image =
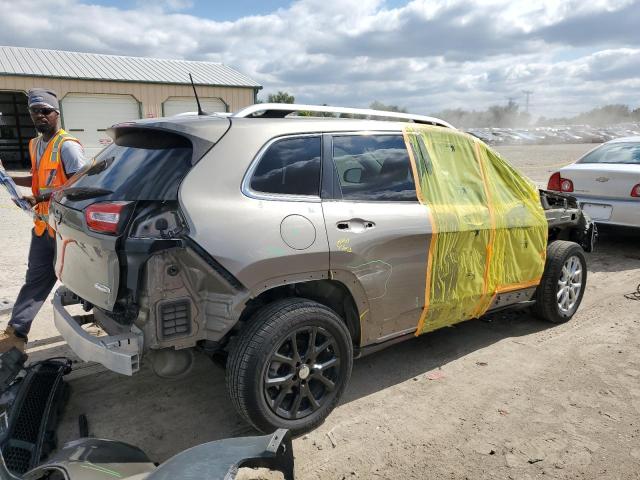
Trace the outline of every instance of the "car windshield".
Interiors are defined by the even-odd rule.
[[[613,143],[605,144],[591,152],[581,159],[578,163],[590,163],[613,164],[636,164],[640,165],[640,142],[621,142],[619,143]]]

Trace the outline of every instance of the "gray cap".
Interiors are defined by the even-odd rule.
[[[59,112],[59,104],[56,92],[47,89],[39,88],[35,88],[28,91],[28,107],[36,107],[38,106],[51,108]]]

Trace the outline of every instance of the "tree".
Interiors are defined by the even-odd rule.
[[[295,97],[286,92],[282,91],[278,91],[277,94],[268,94],[268,103],[284,103],[291,104],[295,103]]]

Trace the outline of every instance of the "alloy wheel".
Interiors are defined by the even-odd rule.
[[[575,306],[579,298],[582,287],[582,282],[583,274],[580,259],[575,255],[569,257],[564,263],[562,268],[560,277],[558,281],[557,299],[559,310],[563,313],[570,313]]]
[[[304,326],[289,334],[272,352],[265,371],[263,391],[269,408],[279,417],[291,420],[302,419],[323,407],[334,396],[340,380],[340,355],[336,340],[326,329],[316,326]]]

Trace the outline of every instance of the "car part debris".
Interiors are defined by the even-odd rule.
[[[62,377],[71,370],[71,360],[64,358],[50,359],[24,367],[27,356],[14,348],[0,356],[0,445],[8,470],[14,474],[22,474],[39,464],[56,446],[57,441],[55,432],[60,414],[68,398],[68,387]]]
[[[206,443],[189,449],[176,455],[156,468],[143,451],[138,448],[122,442],[92,438],[83,438],[68,443],[55,455],[49,460],[21,477],[14,475],[6,468],[4,461],[0,456],[0,480],[50,480],[54,479],[77,480],[103,480],[116,478],[134,480],[233,480],[241,467],[265,468],[282,473],[285,480],[294,480],[294,462],[290,432],[282,429],[269,435],[253,437],[233,438]]]

